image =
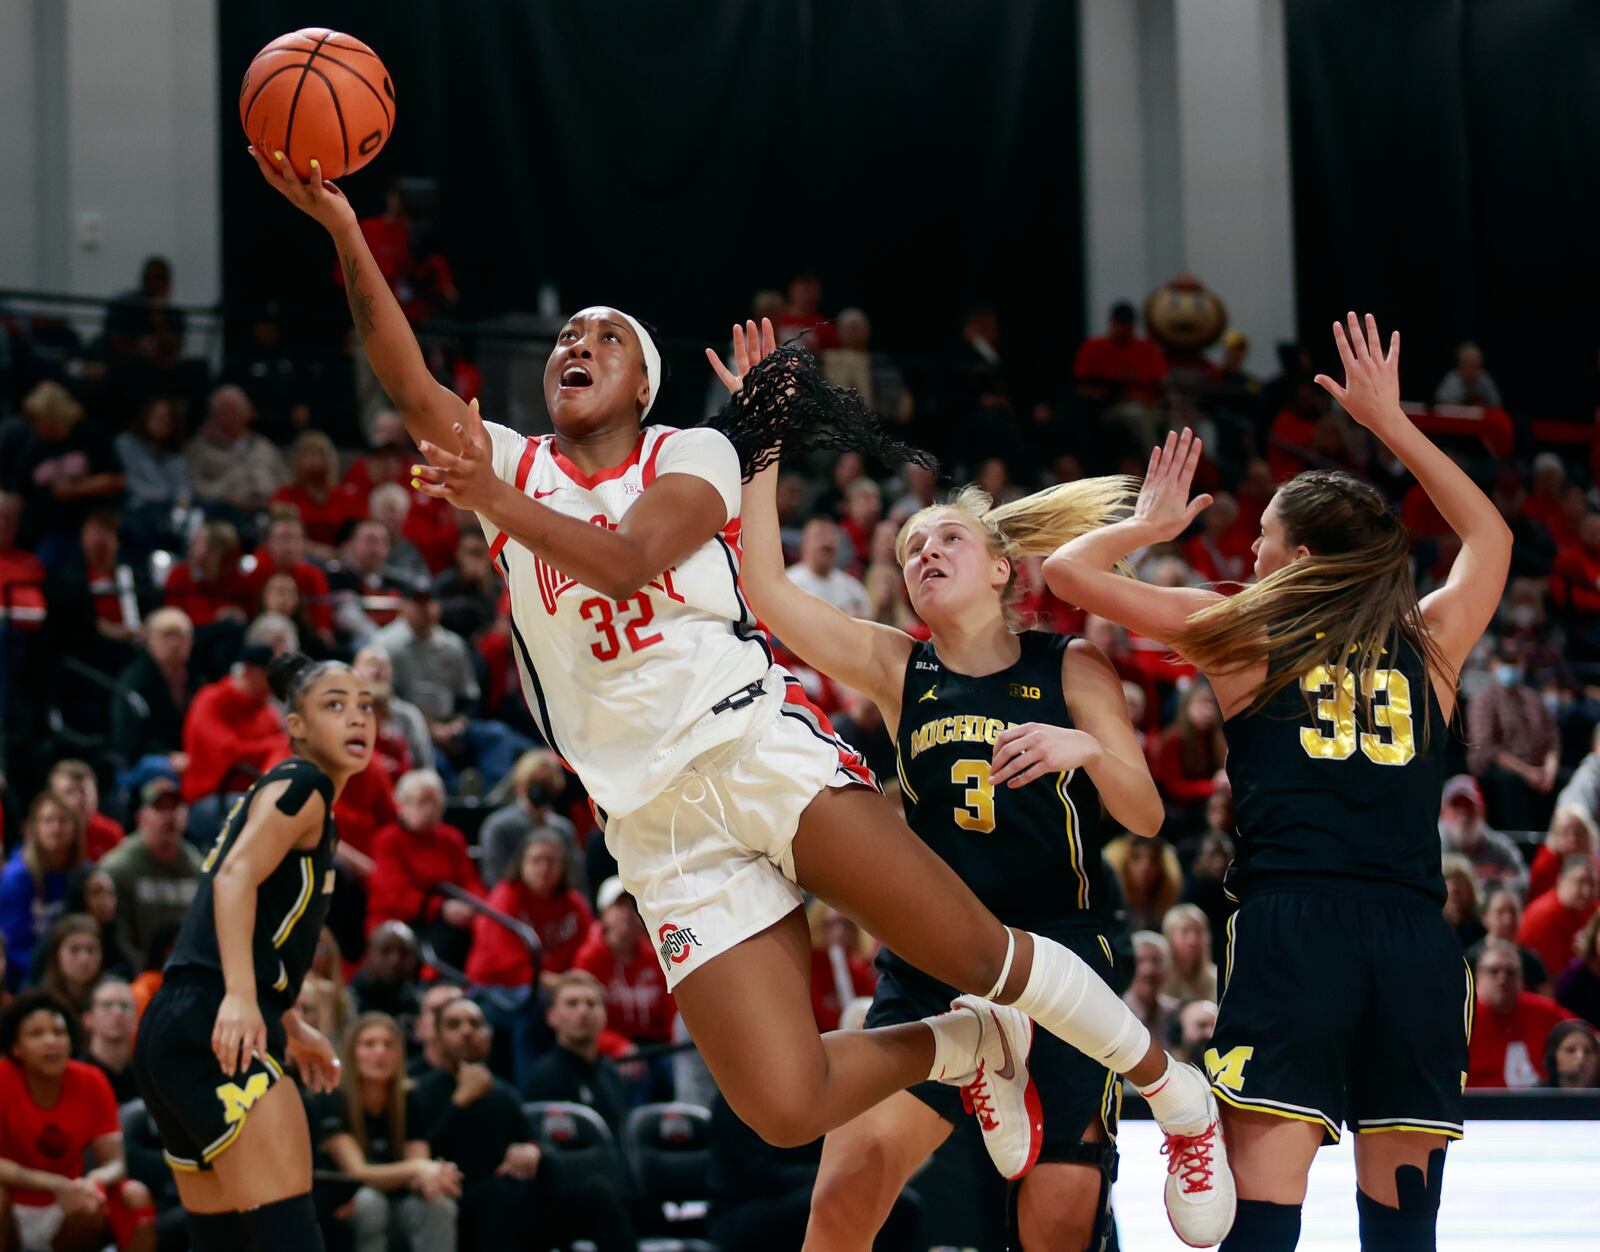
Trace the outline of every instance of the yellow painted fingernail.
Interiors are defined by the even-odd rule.
[[[311,168],[315,169],[320,168],[319,161],[315,158],[311,158],[309,162]]]
[[[282,151],[278,151],[274,150],[274,159],[279,161],[283,160],[284,155]]]
[[[479,400],[475,397],[470,402],[472,408],[476,411],[479,407]]]
[[[414,477],[411,481],[411,485],[415,488],[420,488],[421,484],[422,486],[420,479]]]
[[[420,475],[422,468],[420,465],[413,465],[410,471],[413,476]]]

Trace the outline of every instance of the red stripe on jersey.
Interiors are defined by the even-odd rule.
[[[840,738],[827,717],[805,694],[798,682],[785,682],[785,705],[806,711],[816,722],[823,733],[835,742],[838,751],[840,767],[864,785],[877,789],[877,783],[864,758]]]
[[[649,456],[646,460],[642,472],[642,487],[647,488],[654,482],[656,475],[656,460],[664,444],[677,431],[669,431],[656,440]]]
[[[529,436],[519,462],[513,483],[519,492],[524,491],[539,445],[539,440]],[[496,537],[489,549],[489,558],[492,564],[504,548],[508,540],[508,536],[503,530]]]
[[[552,448],[553,461],[569,479],[584,489],[590,489],[599,484],[616,479],[638,464],[644,442],[643,432],[628,457],[617,465],[601,469],[589,475],[558,450]]]

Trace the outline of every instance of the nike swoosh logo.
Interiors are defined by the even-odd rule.
[[[533,493],[533,499],[538,500],[557,493],[562,490],[561,487],[544,491],[535,490]]]
[[[991,1015],[1000,1034],[1004,1064],[995,1071],[996,1077],[1004,1081],[1010,1081],[1015,1078],[1016,1072],[1012,1055],[1007,1036],[996,1013],[991,1009]]]

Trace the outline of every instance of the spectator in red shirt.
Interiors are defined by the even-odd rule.
[[[197,628],[220,620],[247,621],[251,595],[247,579],[238,571],[241,548],[237,529],[226,521],[211,521],[199,527],[191,537],[185,562],[172,568],[165,583],[164,600],[167,605],[182,609]]]
[[[615,875],[602,883],[595,899],[599,915],[574,958],[573,967],[593,975],[604,987],[608,1025],[635,1044],[669,1042],[676,1009],[654,948],[649,939],[632,898]]]
[[[1090,399],[1112,404],[1130,402],[1151,408],[1158,402],[1160,385],[1167,375],[1167,364],[1160,347],[1151,340],[1137,335],[1137,313],[1132,303],[1121,301],[1112,306],[1107,334],[1087,338],[1077,349],[1073,370],[1080,394]]]
[[[327,575],[317,565],[306,559],[307,531],[300,518],[291,513],[275,514],[268,527],[264,543],[255,555],[256,565],[248,579],[253,605],[262,610],[261,591],[267,579],[280,572],[292,577],[298,590],[305,619],[312,624],[326,648],[333,645],[333,609]]]
[[[571,967],[594,919],[584,898],[570,887],[566,846],[557,835],[537,832],[526,840],[506,876],[489,892],[488,903],[502,912],[533,927],[541,941],[540,983],[551,989],[560,976]],[[467,978],[475,984],[521,987],[531,984],[533,976],[532,958],[521,939],[486,914],[475,918],[472,950],[466,965]]]
[[[275,490],[270,500],[274,504],[291,506],[298,514],[303,525],[306,547],[321,560],[331,559],[334,555],[339,528],[347,516],[347,500],[339,495],[339,458],[331,439],[321,431],[307,431],[298,437],[290,452],[291,481]]]
[[[1584,809],[1574,804],[1559,804],[1554,812],[1546,838],[1537,851],[1530,868],[1527,899],[1530,903],[1553,888],[1566,859],[1576,854],[1586,854],[1593,859],[1600,848],[1600,833],[1596,830],[1595,819]],[[1600,871],[1600,859],[1595,859],[1596,868]]]
[[[1253,561],[1253,537],[1242,533],[1238,526],[1240,510],[1237,500],[1228,492],[1216,492],[1212,504],[1201,516],[1202,529],[1184,543],[1183,555],[1190,567],[1209,583],[1241,583],[1251,576]]]
[[[836,328],[820,310],[822,287],[821,279],[815,273],[803,272],[791,279],[787,289],[787,302],[774,319],[777,338],[780,343],[799,337],[801,343],[816,357],[822,352],[840,346]]]
[[[0,490],[0,633],[12,631],[32,633],[40,630],[46,618],[45,569],[35,553],[15,546],[24,504],[20,494]]]
[[[385,407],[374,416],[367,454],[355,458],[346,471],[340,487],[341,497],[347,501],[347,517],[362,518],[367,516],[366,503],[373,488],[386,482],[402,482],[405,476],[405,466],[413,449],[399,413]]]
[[[1546,1039],[1556,1024],[1572,1016],[1553,1001],[1523,990],[1520,958],[1515,944],[1493,938],[1485,942],[1475,973],[1477,999],[1469,1049],[1468,1088],[1527,1088],[1542,1085],[1549,1077],[1544,1069]]]
[[[1600,905],[1600,876],[1591,857],[1578,852],[1564,862],[1554,889],[1532,901],[1526,908],[1517,937],[1518,943],[1534,951],[1551,971],[1563,971],[1574,956],[1576,936]]]
[[[403,920],[428,941],[444,961],[458,968],[465,963],[472,940],[473,909],[464,902],[429,894],[436,883],[452,883],[480,897],[485,893],[461,830],[443,822],[445,794],[441,777],[433,770],[416,770],[403,777],[395,791],[399,820],[378,831],[373,844],[373,868],[368,884],[367,934],[385,920]]]
[[[1522,515],[1540,524],[1554,536],[1557,527],[1560,523],[1566,486],[1566,470],[1560,455],[1550,450],[1536,454],[1532,464],[1531,489],[1522,506]]]
[[[813,1011],[820,1030],[826,1032],[839,1029],[841,1015],[853,999],[872,996],[878,977],[870,961],[870,946],[852,918],[820,903],[807,910],[812,936],[811,982]]]
[[[205,839],[220,827],[223,814],[220,798],[246,790],[258,775],[288,752],[288,742],[282,718],[270,698],[265,674],[272,658],[270,648],[258,645],[245,647],[227,676],[196,691],[184,724],[184,749],[190,759],[181,779],[182,798],[191,806],[191,834]]]
[[[1209,684],[1196,679],[1181,695],[1174,724],[1157,737],[1152,756],[1153,774],[1169,804],[1181,810],[1197,814],[1215,788],[1217,775],[1223,768],[1226,757],[1226,745],[1219,708]]]
[[[93,770],[86,762],[76,759],[64,759],[53,765],[48,778],[48,787],[78,815],[84,825],[87,860],[98,862],[104,854],[121,842],[126,833],[122,824],[98,811],[98,781]]]
[[[1559,549],[1550,577],[1551,599],[1555,607],[1567,609],[1585,626],[1593,624],[1600,616],[1600,514],[1591,513],[1584,516],[1578,528],[1578,540]]]
[[[0,1017],[0,1181],[23,1248],[98,1249],[113,1240],[122,1252],[153,1252],[156,1246],[153,1199],[145,1185],[127,1178],[117,1104],[107,1077],[95,1066],[70,1059],[79,1045],[78,1028],[66,1008],[45,991],[24,992]],[[85,1171],[85,1160],[92,1156],[96,1165]]]

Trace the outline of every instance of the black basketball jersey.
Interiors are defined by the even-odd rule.
[[[1407,644],[1395,655],[1385,652],[1370,678],[1347,672],[1339,683],[1328,666],[1319,666],[1283,688],[1258,712],[1237,714],[1225,723],[1237,827],[1236,853],[1226,881],[1229,893],[1239,899],[1262,885],[1295,877],[1358,884],[1389,884],[1409,889],[1443,904],[1438,821],[1448,727],[1426,676],[1425,661]],[[1370,683],[1370,722],[1357,683]]]
[[[945,668],[930,642],[917,643],[905,669],[897,750],[899,773],[909,825],[963,880],[992,912],[1008,924],[1047,934],[1103,921],[1100,796],[1084,770],[1048,775],[1020,788],[990,787],[989,774],[996,739],[1006,727],[1034,721],[1072,728],[1073,722],[1062,691],[1063,661],[1069,638],[1040,632],[1021,633],[1019,659],[1004,671],[976,678]]]
[[[257,889],[255,926],[252,944],[258,997],[264,1009],[280,1014],[293,1006],[312,960],[329,905],[334,880],[333,863],[338,841],[332,813],[334,790],[332,780],[317,765],[294,756],[269,769],[232,807],[217,839],[203,863],[202,882],[186,914],[166,971],[193,969],[222,972],[213,901],[212,880],[244,829],[252,801],[262,788],[286,779],[291,784],[279,802],[279,809],[293,816],[315,793],[321,796],[327,810],[321,839],[311,851],[292,849]]]

